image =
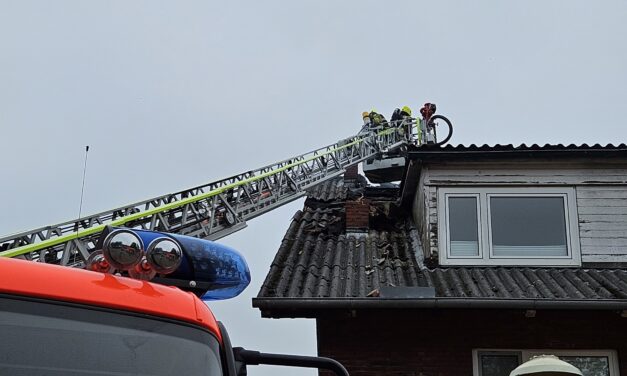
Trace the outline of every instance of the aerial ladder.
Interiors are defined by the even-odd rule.
[[[173,233],[211,240],[216,240],[246,227],[247,221],[304,196],[308,189],[343,174],[347,168],[366,160],[398,157],[400,151],[410,143],[426,143],[439,144],[425,135],[434,134],[436,124],[424,119],[406,119],[401,122],[390,122],[377,127],[365,127],[356,135],[318,149],[266,166],[213,182],[174,193],[164,195],[73,220],[18,233],[0,238],[0,257],[11,257],[75,267],[84,267],[91,253],[95,250],[100,233],[108,226],[116,226]],[[449,130],[448,140],[452,131],[449,120],[441,116],[447,123]]]

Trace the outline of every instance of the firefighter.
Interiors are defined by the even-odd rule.
[[[378,113],[377,113],[375,109],[374,109],[370,111],[369,115],[371,122],[371,126],[376,127],[383,126],[387,126],[387,122],[386,118],[382,115]]]
[[[407,106],[403,106],[402,109],[396,108],[393,113],[391,118],[391,122],[393,126],[402,126],[403,130],[408,137],[411,133],[411,117],[412,113],[410,108]]]
[[[362,117],[364,124],[364,128],[369,128],[371,124],[370,113],[367,111],[363,112],[362,113]]]
[[[391,122],[396,125],[397,123],[394,122],[399,122],[404,119],[409,118],[410,118],[412,113],[410,108],[407,106],[403,106],[402,109],[396,108],[393,113],[391,118]]]

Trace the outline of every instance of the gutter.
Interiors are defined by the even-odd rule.
[[[253,298],[253,307],[258,308],[262,311],[291,311],[332,310],[343,309],[347,310],[366,309],[520,309],[543,310],[627,310],[627,299],[564,300],[532,299],[469,298],[450,298],[444,297],[438,298],[402,299],[378,298],[308,298],[304,299],[296,298]],[[278,312],[271,312],[273,317],[279,317],[284,315],[274,315]]]

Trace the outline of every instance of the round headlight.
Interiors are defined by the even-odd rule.
[[[128,270],[139,264],[143,256],[143,246],[141,240],[136,234],[129,230],[120,229],[110,233],[105,239],[103,245],[103,252],[104,256],[111,266],[119,270]]]
[[[183,255],[181,247],[177,242],[169,238],[162,237],[154,240],[150,244],[146,252],[146,259],[157,273],[164,274],[172,273],[180,266]]]

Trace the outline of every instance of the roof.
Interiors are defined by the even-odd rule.
[[[279,317],[285,314],[280,311],[299,309],[306,310],[348,307],[366,307],[377,308],[398,306],[399,297],[385,297],[396,289],[406,294],[415,288],[416,297],[424,292],[424,288],[432,288],[432,297],[417,297],[406,301],[404,306],[508,307],[535,308],[542,307],[627,309],[627,269],[511,267],[428,267],[422,259],[423,253],[417,230],[410,215],[395,204],[389,193],[391,189],[361,188],[361,195],[371,199],[370,230],[366,233],[351,233],[346,231],[343,202],[348,199],[346,194],[336,196],[334,201],[314,199],[322,195],[310,195],[303,209],[295,214],[258,295],[253,301],[253,305],[261,309],[262,314]],[[330,184],[338,192],[343,181],[339,179]]]
[[[579,145],[573,144],[568,145],[558,144],[548,144],[542,145],[534,144],[528,145],[524,144],[516,145],[511,144],[479,145],[474,144],[466,145],[459,144],[455,145],[448,144],[443,146],[424,145],[420,146],[410,145],[408,149],[408,154],[410,159],[419,159],[436,157],[442,157],[453,158],[457,156],[483,156],[488,157],[520,155],[526,157],[544,157],[548,155],[555,156],[584,156],[596,155],[605,157],[620,156],[627,156],[627,144],[622,143],[617,145],[610,144],[602,145],[597,143],[592,145],[584,144]]]
[[[343,179],[331,179],[313,187],[307,191],[307,197],[317,201],[325,202],[343,200],[347,199],[348,188],[343,183]]]
[[[176,288],[134,279],[73,268],[16,259],[0,257],[0,273],[2,280],[0,287],[0,294],[14,295],[75,303],[140,313],[183,321],[207,328],[221,341],[221,337],[215,317],[204,303],[191,293]]]

